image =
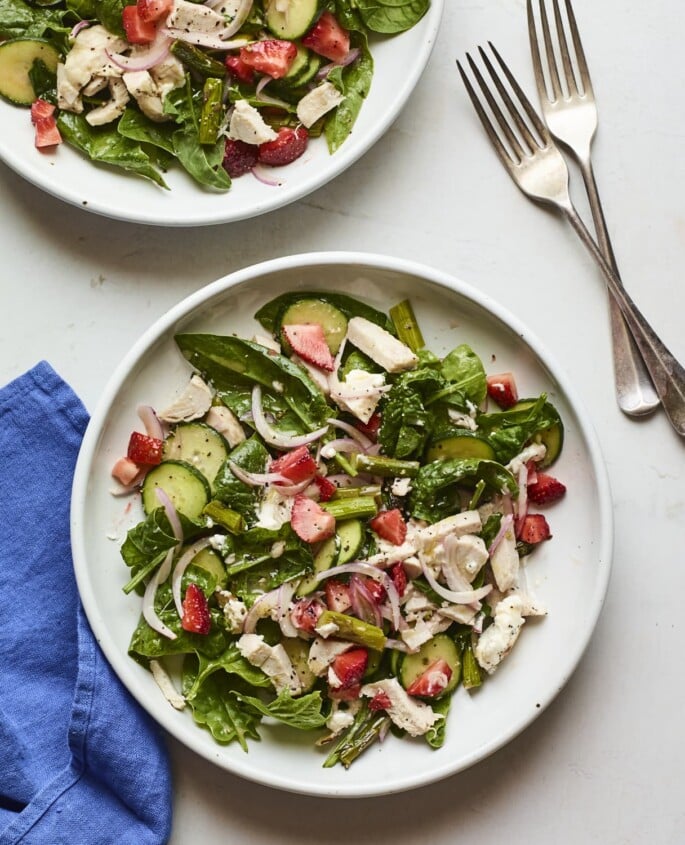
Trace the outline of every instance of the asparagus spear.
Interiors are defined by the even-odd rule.
[[[317,628],[323,628],[331,623],[336,626],[335,637],[344,640],[378,651],[383,651],[386,644],[386,637],[381,628],[352,616],[334,611],[327,610],[322,613],[317,622]]]
[[[375,456],[357,453],[353,453],[354,464],[357,471],[379,476],[384,477],[414,477],[418,474],[420,467],[420,463],[416,461],[401,460],[382,456]]]
[[[205,80],[203,91],[203,104],[200,117],[199,140],[201,144],[216,144],[223,113],[222,97],[223,91],[223,80],[211,77]]]
[[[353,498],[336,498],[321,505],[323,509],[334,516],[337,520],[341,520],[355,518],[366,518],[375,516],[378,510],[374,496],[357,496]]]
[[[397,334],[399,340],[406,344],[414,352],[416,352],[424,347],[425,343],[421,331],[414,314],[413,308],[409,300],[404,300],[391,308],[389,313]]]
[[[355,717],[355,721],[346,732],[323,764],[327,769],[341,762],[346,768],[386,730],[390,724],[390,719],[384,712],[374,712],[369,710],[368,705],[365,701]]]
[[[218,500],[213,500],[208,503],[203,510],[204,515],[208,517],[215,523],[223,527],[231,533],[238,534],[244,530],[244,521],[242,515],[235,511],[223,505]]]

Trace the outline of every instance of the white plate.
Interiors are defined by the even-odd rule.
[[[395,120],[411,94],[430,56],[442,14],[443,0],[432,0],[429,11],[413,29],[392,38],[373,38],[371,45],[375,68],[371,91],[362,108],[352,134],[334,155],[329,155],[324,138],[313,139],[304,155],[291,165],[267,171],[283,183],[277,186],[262,184],[250,174],[236,179],[228,192],[218,193],[203,189],[175,164],[164,178],[171,190],[167,191],[146,180],[103,165],[95,165],[65,143],[54,152],[42,153],[34,147],[34,133],[27,109],[15,107],[0,99],[0,159],[22,176],[47,192],[72,204],[111,218],[161,226],[190,226],[216,224],[240,220],[266,213],[297,200],[322,186],[349,167],[381,137]]]
[[[139,340],[108,383],[86,433],[76,470],[72,507],[72,540],[76,573],[82,600],[95,636],[124,684],[157,721],[179,740],[209,760],[241,776],[282,789],[318,795],[363,796],[405,790],[442,778],[469,766],[502,746],[530,723],[565,685],[591,637],[608,584],[612,543],[612,512],[606,472],[593,430],[565,375],[529,329],[487,297],[448,275],[403,260],[353,253],[323,253],[279,259],[239,271],[198,291],[170,311]],[[411,297],[428,346],[441,355],[464,341],[473,347],[490,371],[513,370],[522,395],[537,395],[545,390],[560,412],[565,426],[565,445],[554,471],[569,488],[566,498],[547,511],[554,537],[530,558],[527,584],[549,608],[549,617],[527,623],[513,652],[477,693],[470,695],[460,688],[453,701],[445,747],[434,752],[422,741],[391,738],[367,751],[350,769],[322,769],[323,752],[313,748],[313,735],[279,727],[263,726],[261,742],[253,742],[247,755],[236,745],[221,747],[192,721],[190,713],[172,710],[147,672],[127,656],[127,646],[140,614],[140,598],[122,593],[128,572],[118,553],[126,530],[142,517],[138,500],[126,514],[127,502],[110,496],[112,465],[125,449],[131,429],[138,427],[137,404],[164,405],[188,380],[190,369],[172,341],[176,331],[232,333],[250,338],[258,327],[253,318],[256,309],[279,292],[319,288],[350,293],[384,309],[405,297]]]

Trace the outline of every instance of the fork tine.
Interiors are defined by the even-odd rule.
[[[555,22],[565,76],[570,94],[580,94],[579,90],[571,62],[568,45],[562,20],[558,0],[553,0]]]
[[[544,0],[539,0],[539,4],[543,37],[547,61],[547,65],[555,101],[561,99],[562,95],[561,86],[556,59],[554,53],[548,17]]]
[[[502,69],[511,87],[530,120],[537,132],[545,147],[552,145],[552,141],[551,136],[547,128],[535,110],[506,64],[492,43],[488,42],[491,49]],[[536,141],[536,146],[540,146]]]
[[[483,107],[463,68],[460,62],[457,61],[458,69],[468,94],[486,132],[500,157],[507,167],[510,168],[520,163],[522,151],[514,151],[519,159],[514,159],[511,154],[503,144],[490,119]],[[467,57],[472,68],[473,68],[473,61],[467,52]]]
[[[572,6],[570,0],[565,0],[565,5],[578,65],[581,80],[585,93],[589,96],[593,96],[593,92],[591,80],[580,36]]]
[[[528,26],[531,54],[536,82],[540,96],[544,96],[549,99],[548,94],[547,85],[545,80],[540,49],[533,12],[532,0],[527,0],[527,12]]]

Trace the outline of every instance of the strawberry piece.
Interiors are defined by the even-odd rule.
[[[429,665],[427,669],[407,688],[407,693],[412,696],[429,698],[433,698],[441,694],[447,686],[452,676],[452,670],[444,659],[438,659]]]
[[[240,60],[246,65],[252,69],[276,79],[284,77],[288,72],[297,54],[297,45],[290,41],[275,39],[269,39],[251,43],[241,48],[239,55]]]
[[[306,446],[301,446],[293,450],[284,454],[276,460],[271,463],[269,470],[272,473],[279,473],[293,483],[296,484],[312,478],[317,473],[317,465]]]
[[[551,534],[550,528],[544,515],[540,514],[528,514],[522,521],[519,531],[519,539],[526,543],[533,544],[537,544],[550,538]]]
[[[147,22],[155,22],[168,15],[171,11],[174,5],[173,0],[137,0],[137,4],[138,13],[142,21]]]
[[[122,11],[122,23],[127,41],[132,44],[149,44],[155,39],[156,33],[156,27],[154,23],[142,20],[137,6],[125,6]]]
[[[350,52],[350,36],[348,31],[342,27],[331,12],[325,11],[310,30],[301,40],[303,45],[333,62],[341,63]]]
[[[195,583],[190,583],[187,589],[182,605],[183,612],[182,621],[182,625],[183,629],[189,632],[205,635],[209,633],[211,626],[211,618],[207,599],[203,591]]]
[[[56,108],[53,104],[38,97],[31,105],[30,111],[32,124],[36,124],[37,120],[44,118],[48,118],[53,116]]]
[[[329,371],[334,370],[334,360],[329,349],[322,326],[317,323],[297,325],[283,325],[282,330],[285,339],[299,357],[308,362],[322,369]]]
[[[330,538],[335,532],[335,518],[324,510],[315,502],[304,495],[299,494],[295,497],[291,517],[291,525],[296,534],[306,542],[315,543]]]
[[[141,468],[134,462],[127,457],[121,457],[114,465],[111,472],[112,476],[124,486],[130,486],[138,477],[142,475]]]
[[[279,129],[278,136],[275,140],[264,143],[258,146],[259,154],[258,159],[261,163],[273,166],[283,166],[291,163],[301,156],[307,148],[309,136],[305,127],[301,126],[294,128],[284,126]]]
[[[362,580],[365,587],[368,591],[372,599],[376,605],[380,605],[385,599],[386,595],[386,591],[382,584],[372,578],[363,578]]]
[[[224,61],[225,65],[231,74],[241,81],[250,84],[254,81],[255,72],[253,68],[242,60],[240,56],[232,55],[227,55]]]
[[[341,613],[345,613],[351,606],[350,589],[348,585],[333,578],[328,578],[325,583],[325,591],[326,603],[329,610]]]
[[[361,694],[361,684],[357,684],[349,688],[343,688],[337,689],[329,686],[328,691],[328,695],[330,699],[340,701],[351,701],[359,699]]]
[[[356,648],[347,651],[337,656],[329,668],[328,674],[329,686],[335,690],[348,690],[359,685],[368,666],[368,651],[364,648]]]
[[[488,394],[501,408],[505,410],[515,405],[518,401],[518,392],[514,377],[511,372],[487,376],[487,390]]]
[[[389,569],[389,573],[395,587],[400,597],[404,595],[407,586],[408,580],[405,569],[402,562],[398,562]]]
[[[336,494],[338,487],[324,476],[317,475],[314,479],[319,491],[319,500],[324,502],[330,500]]]
[[[33,121],[35,126],[35,144],[36,148],[41,149],[48,147],[53,147],[63,142],[62,138],[53,115],[47,117],[38,117]]]
[[[309,633],[313,633],[319,618],[324,611],[324,605],[318,599],[308,599],[304,598],[295,602],[290,614],[290,618],[294,626],[299,629]]]
[[[372,440],[376,440],[379,432],[382,420],[381,416],[379,412],[374,412],[367,423],[360,421],[355,421],[355,427],[361,432]]]
[[[566,486],[554,477],[548,474],[537,471],[535,482],[529,483],[527,488],[528,498],[533,502],[538,505],[548,504],[556,501],[563,497],[566,492]]]
[[[223,163],[223,167],[231,178],[237,178],[251,171],[257,163],[258,155],[258,147],[239,140],[229,139],[226,142]]]
[[[163,454],[163,441],[159,439],[135,431],[131,434],[128,446],[127,457],[136,464],[151,465],[157,465],[162,462]]]
[[[369,702],[369,709],[374,712],[382,710],[388,710],[391,706],[392,702],[387,693],[383,691],[379,691]]]
[[[407,530],[407,526],[403,516],[400,510],[396,508],[391,510],[381,512],[371,519],[369,522],[370,527],[383,539],[395,545],[401,545],[406,538]]]

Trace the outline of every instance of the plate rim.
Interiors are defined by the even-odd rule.
[[[383,137],[405,107],[428,64],[438,35],[444,11],[445,0],[431,0],[431,5],[417,26],[425,25],[426,31],[410,73],[400,79],[392,106],[357,145],[342,145],[331,158],[331,168],[322,174],[316,170],[310,175],[298,180],[291,190],[268,196],[266,200],[254,202],[248,211],[239,207],[220,214],[215,211],[190,215],[176,214],[172,220],[158,218],[153,211],[140,212],[133,209],[126,212],[109,208],[105,202],[84,197],[79,191],[79,186],[62,183],[30,162],[28,171],[24,157],[5,147],[0,136],[0,160],[23,179],[48,194],[77,208],[109,219],[164,228],[195,227],[226,224],[254,218],[296,202],[338,177],[363,156]],[[121,185],[125,185],[127,180],[140,178],[108,168],[104,171],[113,177],[112,191],[117,192],[117,179],[122,179]],[[100,169],[105,167],[84,159],[82,164]],[[11,104],[0,101],[0,107],[12,108]],[[197,196],[202,197],[203,188],[197,185]]]
[[[340,251],[324,251],[298,254],[267,260],[232,272],[190,294],[157,319],[130,348],[108,380],[92,414],[81,445],[74,474],[70,514],[73,566],[81,602],[97,642],[122,683],[148,714],[183,745],[223,769],[250,781],[289,792],[313,796],[356,798],[392,794],[428,785],[464,770],[485,759],[519,735],[550,705],[574,673],[590,642],[607,594],[613,562],[614,530],[612,499],[607,469],[595,431],[586,408],[557,359],[517,317],[486,294],[453,275],[419,262],[375,253]],[[158,715],[151,712],[144,697],[127,683],[130,658],[121,652],[106,628],[101,630],[96,610],[96,598],[88,571],[83,514],[90,470],[96,455],[100,433],[116,397],[142,355],[166,334],[174,325],[213,298],[249,281],[271,273],[318,265],[342,265],[365,267],[416,276],[463,297],[508,325],[551,373],[574,411],[582,441],[586,446],[597,484],[600,532],[597,543],[597,559],[601,564],[592,598],[592,609],[584,636],[575,644],[574,653],[558,686],[548,690],[528,716],[519,720],[509,729],[454,764],[437,765],[429,774],[410,775],[394,780],[390,787],[380,783],[375,787],[356,788],[352,781],[344,786],[313,783],[307,787],[289,783],[282,776],[247,770],[233,760],[222,757],[220,745],[215,749],[203,742],[198,727],[198,740],[181,735],[171,718],[173,713]]]

